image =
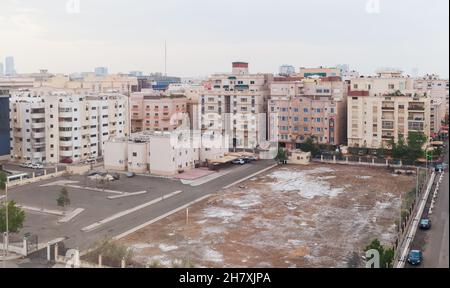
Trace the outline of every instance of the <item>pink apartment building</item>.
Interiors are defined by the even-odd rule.
[[[348,84],[339,77],[326,77],[318,79],[311,79],[296,77],[281,77],[274,79],[270,86],[270,97],[268,111],[278,117],[269,117],[269,135],[273,135],[273,130],[278,128],[278,141],[281,146],[291,150],[297,148],[297,145],[303,142],[310,137],[314,137],[318,143],[324,144],[337,145],[344,144],[346,141],[347,118],[346,114],[347,108],[347,102]]]
[[[131,133],[134,133],[148,131],[172,131],[182,125],[189,120],[189,116],[187,116],[187,103],[188,99],[184,96],[167,96],[158,92],[152,91],[132,93],[130,101]]]

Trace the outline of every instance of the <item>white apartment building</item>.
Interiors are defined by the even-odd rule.
[[[128,105],[126,96],[118,94],[75,94],[63,92],[56,92],[41,90],[23,91],[14,93],[10,102],[11,152],[11,160],[19,162],[69,163],[75,163],[91,157],[97,158],[104,155],[104,145],[109,139],[128,135]]]
[[[425,94],[425,93],[438,103],[442,102],[445,106],[445,113],[448,114],[449,112],[449,79],[442,79],[437,75],[427,75],[417,79],[415,81],[414,87],[416,91],[421,94]]]
[[[105,151],[104,164],[106,170],[123,171],[127,171],[142,174],[150,174],[164,176],[172,176],[194,168],[197,166],[206,165],[210,161],[224,157],[226,150],[215,145],[208,145],[207,141],[202,141],[200,133],[196,133],[189,130],[177,130],[170,132],[164,132],[160,131],[152,132],[147,132],[132,134],[131,139],[126,138],[116,139],[107,142]]]
[[[254,148],[266,141],[267,137],[266,124],[267,102],[269,94],[269,89],[268,85],[273,76],[269,74],[249,74],[248,63],[240,62],[233,62],[233,70],[231,74],[218,74],[210,76],[205,88],[200,97],[201,116],[202,114],[201,125],[202,131],[211,135],[222,135],[228,139],[228,146],[238,148]]]
[[[410,131],[416,131],[423,132],[428,138],[430,135],[430,116],[431,108],[430,103],[430,98],[423,94],[419,94],[414,88],[414,79],[402,76],[402,72],[393,70],[383,71],[378,71],[378,75],[373,77],[363,77],[351,80],[350,89],[348,96],[348,143],[350,147],[378,148],[383,147],[389,148],[389,141],[393,139],[397,143],[400,134],[406,139]]]

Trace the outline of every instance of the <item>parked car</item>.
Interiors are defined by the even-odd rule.
[[[237,160],[233,160],[232,163],[238,165],[244,165],[247,163],[242,159],[235,159]]]
[[[30,168],[35,169],[42,169],[45,167],[41,164],[31,164]]]
[[[99,173],[96,171],[91,171],[89,172],[88,172],[87,176],[89,177],[97,175]]]
[[[74,161],[70,158],[66,158],[62,160],[61,159],[61,163],[66,164],[72,164],[73,162]]]
[[[422,252],[419,250],[411,250],[408,256],[408,262],[412,265],[418,265],[422,262],[423,258]]]
[[[253,156],[246,156],[248,157],[244,157],[243,159],[246,163],[250,163],[257,160],[257,158]]]
[[[421,219],[419,224],[419,228],[425,230],[429,230],[431,227],[431,220],[426,218],[422,219]]]
[[[112,176],[114,180],[120,180],[120,175],[117,173],[111,173],[111,177]]]
[[[137,175],[133,172],[130,172],[126,173],[126,175],[127,178],[132,178],[136,176]]]
[[[19,165],[20,167],[25,168],[31,168],[29,167],[33,164],[28,162],[27,163],[23,163]]]
[[[88,164],[96,164],[96,159],[94,158],[90,158],[86,160],[85,163]]]

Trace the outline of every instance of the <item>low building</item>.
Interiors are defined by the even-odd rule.
[[[311,152],[304,152],[300,150],[296,149],[298,150],[293,150],[288,153],[288,159],[287,163],[290,164],[302,165],[306,165],[310,164],[311,160]]]
[[[172,176],[194,168],[200,166],[206,166],[209,162],[224,157],[227,150],[222,149],[220,145],[208,143],[200,138],[200,134],[196,135],[191,130],[181,130],[180,129],[170,132],[146,132],[133,134],[130,138],[114,139],[106,143],[105,148],[104,164],[106,170],[127,171],[142,174],[150,174],[164,176]]]

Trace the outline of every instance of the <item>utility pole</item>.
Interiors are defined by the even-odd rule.
[[[167,43],[165,40],[164,46],[165,44],[164,48],[165,52],[164,51],[165,55],[165,75],[167,78]]]
[[[6,216],[5,214],[6,224],[6,243],[4,243],[6,251],[6,256],[8,256],[9,244],[9,213],[8,208],[9,204],[8,199],[8,184],[6,181],[5,186],[5,210]]]

